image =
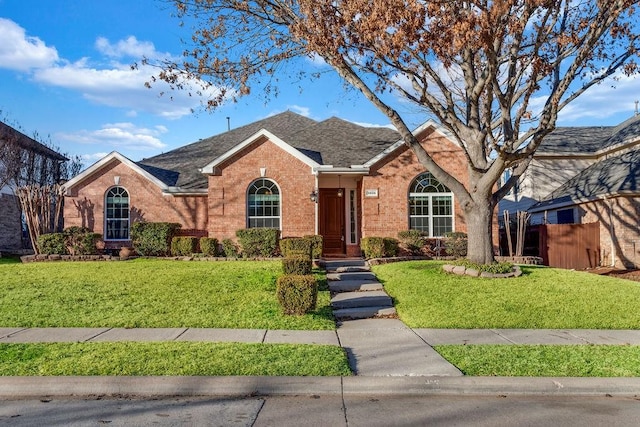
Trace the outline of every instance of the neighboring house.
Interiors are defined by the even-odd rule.
[[[130,245],[130,224],[135,221],[164,221],[180,223],[190,235],[233,239],[238,228],[269,227],[280,229],[283,237],[319,234],[324,236],[324,255],[360,255],[360,238],[370,236],[397,237],[398,231],[416,228],[438,238],[450,231],[467,231],[463,216],[453,194],[426,171],[393,129],[361,126],[336,118],[318,122],[291,112],[285,112],[139,162],[134,162],[114,151],[66,183],[65,226],[86,226],[103,235],[108,248]],[[437,124],[429,122],[414,131],[425,148],[452,173],[466,181],[466,163],[462,151]]]
[[[637,115],[615,127],[574,127],[558,128],[547,137],[535,155],[529,168],[517,186],[500,204],[500,213],[507,209],[512,213],[518,210],[525,210],[531,213],[531,224],[583,224],[600,221],[601,261],[602,265],[616,265],[620,267],[639,267],[640,262],[640,116]]]
[[[14,194],[13,189],[17,185],[39,183],[60,174],[60,165],[69,159],[4,123],[0,121],[0,240],[0,252],[15,252],[30,247],[23,237],[23,224],[19,200]]]

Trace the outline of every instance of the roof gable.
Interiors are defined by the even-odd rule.
[[[213,174],[215,168],[225,161],[231,158],[236,154],[260,139],[264,137],[273,143],[281,149],[312,168],[318,167],[320,165],[314,160],[307,156],[272,133],[265,129],[263,129],[252,135],[215,159],[201,169],[201,172],[205,174]]]
[[[87,179],[93,174],[108,166],[114,162],[119,162],[127,166],[137,173],[150,181],[164,191],[169,190],[169,186],[157,177],[126,157],[119,153],[114,151],[109,154],[98,161],[64,184],[65,191],[67,191],[81,183]]]

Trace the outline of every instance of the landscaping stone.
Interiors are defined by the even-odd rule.
[[[454,274],[460,275],[464,275],[466,270],[467,269],[463,266],[454,266],[454,267],[451,272]]]
[[[480,273],[478,270],[470,268],[467,268],[465,272],[466,275],[469,276],[473,277],[477,277],[481,274]]]

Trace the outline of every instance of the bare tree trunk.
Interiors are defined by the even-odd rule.
[[[32,247],[36,254],[40,253],[38,245],[38,239],[40,235],[57,231],[61,213],[63,196],[59,184],[42,186],[38,185],[30,185],[19,187],[16,191],[26,222]]]
[[[494,262],[493,231],[494,207],[488,200],[478,200],[471,206],[464,211],[468,230],[468,240],[467,259],[478,264],[490,264]]]

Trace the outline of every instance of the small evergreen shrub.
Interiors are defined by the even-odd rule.
[[[392,238],[372,237],[366,237],[361,240],[361,246],[366,258],[379,258],[396,256],[399,249],[398,240]]]
[[[445,251],[447,255],[456,257],[457,258],[464,258],[467,254],[467,234],[463,232],[449,232],[445,234]]]
[[[97,253],[96,242],[102,238],[101,234],[94,233],[85,227],[73,226],[66,228],[63,232],[65,239],[65,243],[68,253],[72,255],[89,255]]]
[[[224,256],[228,258],[236,258],[239,256],[239,252],[237,244],[231,239],[223,239],[222,244],[222,249],[224,253]]]
[[[398,232],[398,238],[399,242],[403,245],[406,250],[413,254],[419,254],[426,243],[425,238],[425,233],[419,230],[406,230]]]
[[[242,255],[245,257],[269,257],[277,255],[279,234],[279,230],[270,228],[252,228],[246,229],[237,230],[236,234],[241,248]]]
[[[313,241],[307,238],[285,238],[280,240],[279,245],[281,254],[285,257],[289,257],[295,255],[302,255],[311,258],[312,254],[313,245]]]
[[[311,274],[312,270],[312,262],[311,258],[307,255],[293,255],[283,258],[282,262],[283,268],[283,273],[286,275],[307,275]]]
[[[313,275],[283,275],[278,278],[277,283],[277,298],[279,303],[283,309],[284,313],[288,315],[302,315],[312,311],[316,308],[318,290],[317,281]]]
[[[215,257],[219,255],[219,248],[218,250],[219,243],[216,238],[202,237],[199,242],[201,251],[203,255],[211,257]]]
[[[181,228],[181,224],[162,222],[135,222],[131,227],[131,238],[134,249],[139,255],[148,256],[164,256],[170,254],[171,244],[171,240],[177,230]]]
[[[397,239],[391,238],[384,238],[383,240],[384,256],[387,257],[392,257],[397,256],[397,255],[399,251],[399,243]]]
[[[47,234],[43,234],[38,237],[37,244],[40,253],[50,255],[67,255],[68,252],[65,240],[65,233],[49,233]]]
[[[196,250],[197,243],[198,239],[196,237],[188,236],[177,236],[172,238],[171,243],[171,251],[172,255],[177,256],[189,256],[193,254]]]
[[[311,242],[312,259],[318,259],[322,257],[323,239],[321,235],[308,235],[303,237]]]

